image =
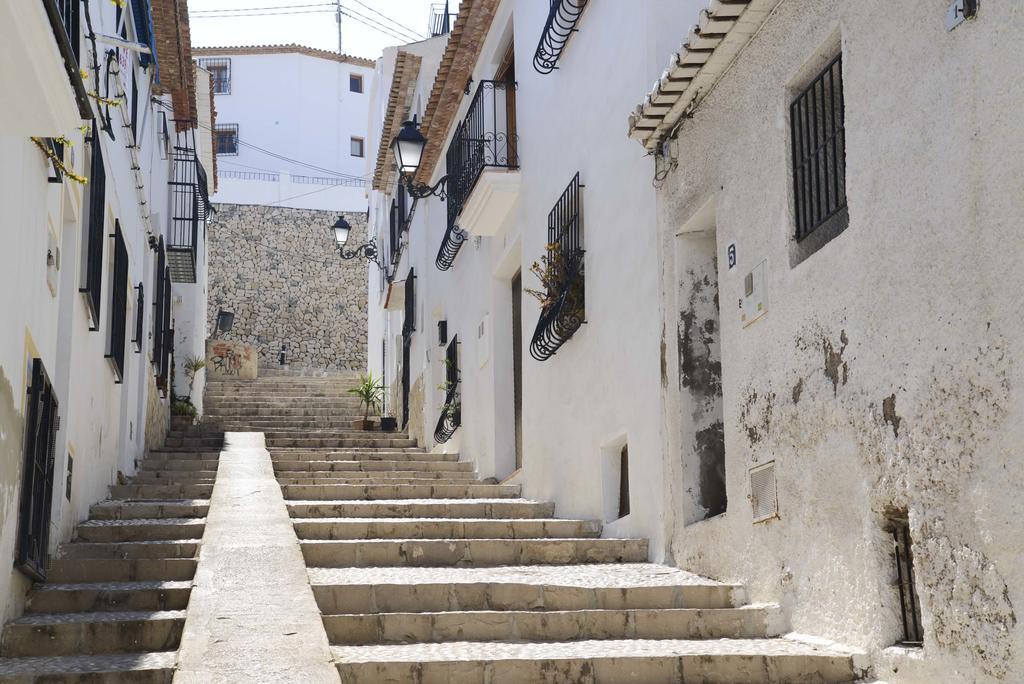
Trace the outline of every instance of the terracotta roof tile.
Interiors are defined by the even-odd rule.
[[[370,68],[375,65],[375,60],[310,47],[292,43],[293,44],[277,44],[259,45],[193,47],[193,54],[199,57],[249,55],[285,54],[299,54]]]
[[[395,67],[384,118],[372,187],[382,191],[389,187],[394,177],[392,166],[393,162],[390,146],[391,142],[398,133],[403,122],[409,111],[422,60],[420,56],[400,50],[396,57]]]

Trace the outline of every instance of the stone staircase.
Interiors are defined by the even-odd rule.
[[[35,585],[28,597],[24,616],[4,626],[0,648],[0,682],[171,682],[198,560],[198,551],[216,475],[221,437],[213,434],[196,435],[191,432],[169,434],[164,448],[151,451],[130,483],[111,486],[109,499],[91,506],[89,519],[79,524],[72,542],[62,545],[49,565],[46,581]]]
[[[429,453],[404,435],[352,430],[358,403],[344,393],[351,379],[272,378],[250,383],[212,384],[206,398],[207,415],[220,429],[265,431],[273,464],[308,567],[308,574],[342,682],[849,682],[860,676],[850,651],[782,638],[778,607],[747,604],[743,587],[711,581],[671,567],[648,563],[647,540],[603,538],[599,521],[554,519],[554,504],[522,499],[517,485],[488,484],[477,478],[473,465],[453,454]]]

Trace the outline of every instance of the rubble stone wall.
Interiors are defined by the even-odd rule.
[[[253,205],[216,204],[216,211],[207,226],[209,258],[208,329],[213,331],[219,309],[235,313],[232,330],[217,334],[219,338],[253,345],[258,350],[260,369],[280,367],[280,353],[283,347],[288,367],[357,370],[366,369],[367,263],[365,259],[342,260],[337,253],[332,228],[340,212]],[[352,227],[349,244],[357,247],[366,240],[366,214],[340,211]]]

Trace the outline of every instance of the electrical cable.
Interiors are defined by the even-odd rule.
[[[225,12],[242,12],[267,10],[290,9],[316,7],[335,7],[334,3],[321,2],[313,4],[283,5],[276,6],[258,7],[234,8],[223,8],[199,10],[190,10],[189,14],[205,14]]]
[[[370,6],[360,0],[351,0],[371,11],[403,29],[407,32],[418,37],[418,39],[423,39],[423,34],[408,27],[394,19],[382,13]]]

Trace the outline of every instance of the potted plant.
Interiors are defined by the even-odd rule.
[[[194,386],[197,373],[206,367],[206,362],[203,358],[196,356],[191,356],[186,358],[184,366],[184,370],[188,383],[188,390],[187,401],[191,406]]]
[[[373,424],[369,417],[372,410],[376,416],[379,412],[384,389],[380,380],[374,378],[372,371],[368,375],[360,376],[360,383],[356,387],[350,388],[348,392],[357,396],[364,407],[364,418],[360,421],[356,421],[356,428],[360,430],[368,430],[372,429]]]
[[[381,427],[382,431],[389,432],[393,432],[397,430],[397,418],[392,416],[381,416]]]
[[[171,404],[171,427],[172,431],[182,431],[188,429],[193,423],[197,415],[197,410],[188,399],[175,397]]]

